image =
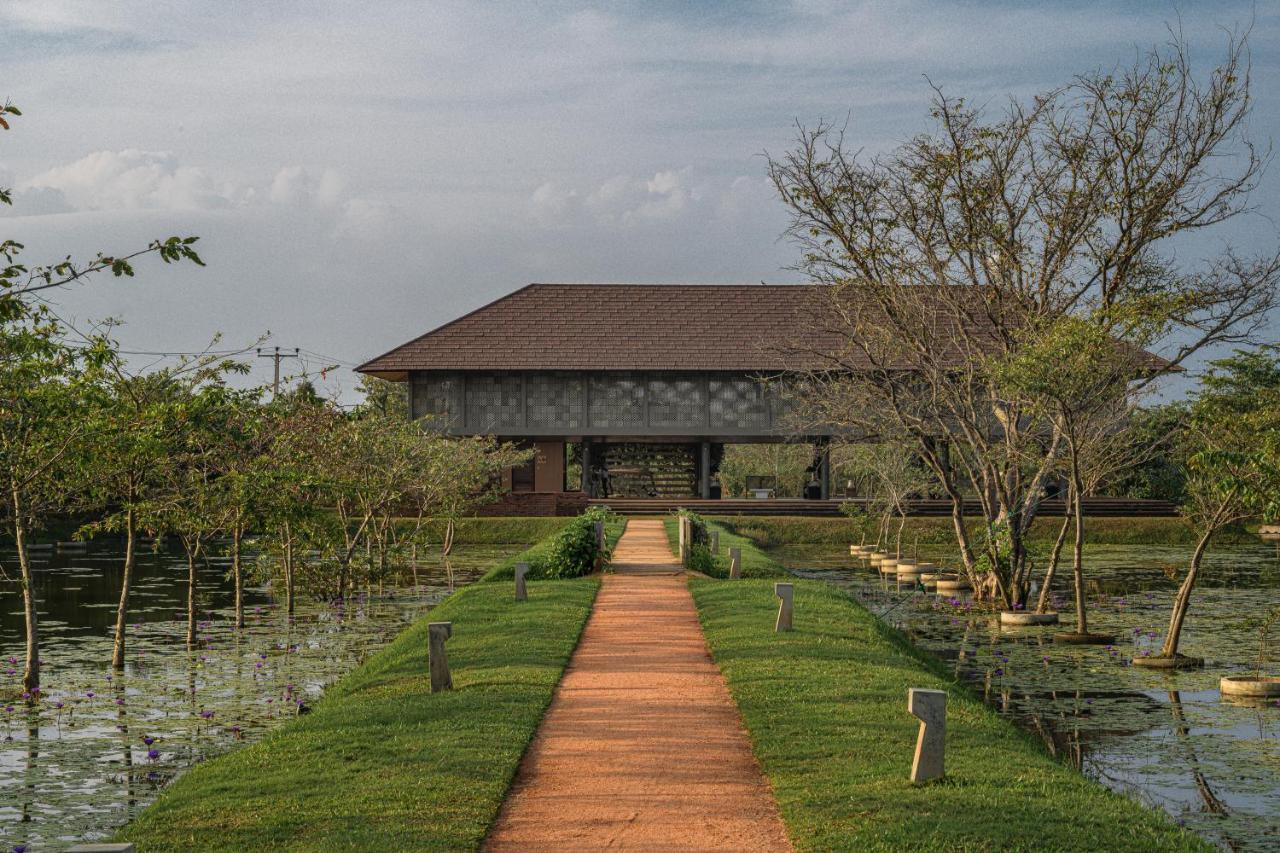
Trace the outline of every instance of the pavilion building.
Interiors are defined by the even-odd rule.
[[[789,372],[814,367],[793,355],[799,349],[822,349],[813,313],[822,303],[818,285],[735,285],[531,284],[360,365],[359,372],[409,384],[412,416],[452,435],[489,435],[531,446],[536,451],[533,463],[507,473],[504,484],[513,492],[548,496],[576,493],[588,498],[718,498],[716,473],[725,443],[804,441],[815,447],[811,498],[830,496],[829,433],[798,433],[775,383]]]

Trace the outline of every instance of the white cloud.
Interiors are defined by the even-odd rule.
[[[343,198],[347,184],[342,176],[330,167],[318,170],[296,165],[281,168],[274,177],[267,195],[273,203],[289,205],[313,205],[323,207],[336,207]]]
[[[147,209],[192,210],[226,208],[238,203],[241,193],[231,185],[216,186],[204,169],[181,165],[173,153],[127,149],[120,151],[97,151],[68,164],[51,168],[20,183],[17,189],[30,192],[55,191],[70,208],[78,210],[116,210]]]

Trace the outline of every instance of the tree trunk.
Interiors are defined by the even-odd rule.
[[[125,665],[125,654],[128,604],[133,571],[136,558],[136,524],[135,511],[131,507],[125,511],[125,557],[115,630],[112,665],[115,670],[122,670]]]
[[[1074,504],[1069,493],[1068,499],[1065,503],[1066,507],[1063,521],[1053,547],[1035,612],[1042,614],[1046,612],[1049,603],[1051,586],[1054,579],[1068,531],[1074,517]]]
[[[1191,594],[1196,582],[1202,559],[1210,540],[1216,530],[1216,526],[1210,525],[1201,536],[1193,553],[1187,574],[1175,597],[1171,613],[1168,631],[1161,650],[1161,656],[1169,658],[1177,657],[1181,631],[1189,605]]]
[[[196,600],[197,582],[196,563],[198,555],[199,544],[190,544],[184,538],[184,548],[186,552],[188,567],[187,625],[186,643],[188,650],[194,649],[196,642]]]
[[[12,493],[12,505],[14,513],[13,528],[19,563],[23,595],[26,642],[26,651],[23,678],[23,691],[34,692],[40,689],[41,664],[39,655],[38,628],[38,616],[31,567],[27,549],[25,524],[23,513],[21,496],[16,488]]]
[[[242,520],[238,518],[233,524],[232,535],[232,563],[235,591],[235,628],[240,629],[245,627],[243,596],[243,584],[241,550],[244,529]]]
[[[287,615],[292,616],[294,611],[293,539],[289,523],[285,522],[283,528],[284,537],[283,560],[283,565],[285,577],[285,588],[286,610]]]
[[[1080,634],[1088,634],[1087,614],[1083,576],[1082,558],[1084,531],[1082,508],[1082,485],[1077,456],[1072,446],[1072,481],[1070,487],[1075,527],[1073,546],[1073,575],[1077,622],[1076,632]]]

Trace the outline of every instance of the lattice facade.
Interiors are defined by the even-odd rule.
[[[488,434],[508,436],[716,436],[765,439],[784,436],[783,402],[766,383],[745,374],[699,373],[686,374],[626,372],[416,372],[411,376],[414,417],[430,417],[434,427],[455,434]]]

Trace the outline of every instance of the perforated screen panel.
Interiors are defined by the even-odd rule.
[[[651,427],[672,428],[688,428],[705,427],[707,423],[705,382],[701,378],[689,378],[651,377],[648,384],[649,397],[649,423]]]
[[[468,430],[478,431],[517,430],[523,428],[522,376],[516,374],[473,374],[467,376],[465,384],[466,406],[466,425]]]
[[[710,424],[712,428],[733,431],[765,431],[771,426],[770,409],[765,387],[760,382],[744,379],[712,379],[709,384],[710,398]]]
[[[415,417],[430,417],[429,427],[454,433],[517,436],[560,435],[773,436],[793,430],[795,425],[783,419],[787,406],[773,389],[750,376],[725,374],[675,374],[628,372],[575,373],[550,371],[525,373],[461,372],[420,372],[412,377],[412,406]]]
[[[525,391],[526,395],[527,427],[534,429],[557,429],[568,431],[580,429],[586,425],[585,381],[582,377],[569,374],[530,374],[526,379]]]
[[[636,430],[645,427],[645,383],[641,374],[610,373],[593,375],[590,379],[590,394],[589,423],[592,428],[614,430]]]
[[[463,404],[461,382],[458,376],[453,374],[442,375],[436,374],[415,377],[412,384],[412,409],[414,417],[425,418],[428,428],[441,431],[450,431],[459,429],[462,425]]]

